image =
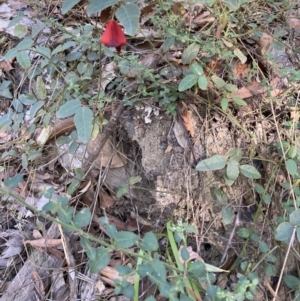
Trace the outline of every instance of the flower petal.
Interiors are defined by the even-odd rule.
[[[109,20],[111,21],[108,21],[104,32],[101,38],[101,43],[109,47],[115,47],[119,53],[120,51],[122,46],[126,44],[126,38],[122,29],[119,24],[115,21],[113,20]]]

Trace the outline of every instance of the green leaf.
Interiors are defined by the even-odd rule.
[[[231,223],[233,218],[233,212],[231,208],[229,207],[223,207],[221,213],[223,221],[224,224],[227,225]]]
[[[12,48],[10,49],[9,49],[5,55],[4,60],[8,61],[9,60],[15,57],[16,57],[16,56],[18,52],[17,48]]]
[[[268,276],[275,276],[276,274],[276,269],[274,265],[270,264],[266,263],[268,264],[265,264],[264,269],[265,274]]]
[[[89,260],[90,273],[93,274],[97,273],[99,272],[109,264],[111,257],[109,251],[105,248],[101,247],[96,249],[95,260]]]
[[[116,197],[119,198],[128,192],[128,185],[126,184],[124,184],[120,186],[117,192]]]
[[[100,0],[102,1],[96,0],[92,0],[87,7],[87,13],[90,14],[94,14],[99,12],[109,7],[113,6],[118,3],[118,0]]]
[[[237,148],[238,149],[231,149],[228,153],[229,157],[235,160],[235,161],[240,162],[242,158],[243,154],[242,150]]]
[[[125,249],[128,248],[132,247],[137,242],[139,237],[135,234],[131,232],[125,231],[120,231],[115,235],[114,240],[114,241],[117,247]]]
[[[227,165],[226,172],[227,178],[233,181],[234,181],[238,178],[239,174],[239,163],[235,160],[230,160]]]
[[[224,191],[219,188],[215,187],[213,187],[209,190],[211,191],[211,195],[215,198],[221,203],[223,204],[227,204],[228,198],[226,194],[225,195]]]
[[[75,45],[76,45],[75,41],[68,41],[62,45],[58,45],[52,52],[52,56],[53,55],[57,53],[62,52],[74,46]]]
[[[24,152],[21,157],[22,159],[22,167],[25,169],[29,168],[28,167],[28,161],[27,156]]]
[[[31,64],[28,53],[25,51],[21,51],[17,54],[16,58],[18,62],[21,66],[25,70],[30,68],[31,66]]]
[[[200,89],[205,90],[207,89],[208,83],[207,79],[205,75],[203,75],[199,77],[198,80],[198,85]]]
[[[80,181],[77,179],[73,179],[69,186],[68,185],[67,193],[68,195],[72,195],[80,185]]]
[[[21,11],[20,10],[16,11],[17,15],[16,17],[9,21],[8,25],[7,26],[8,28],[13,26],[17,24],[23,19],[24,15],[25,14]]]
[[[188,260],[190,256],[188,251],[186,247],[183,247],[181,250],[181,258],[185,261],[187,261]]]
[[[285,275],[283,278],[284,281],[287,286],[291,289],[296,290],[294,289],[299,289],[300,287],[300,279],[298,277],[291,275]]]
[[[42,76],[38,76],[36,82],[36,91],[37,95],[41,100],[45,100],[47,96],[46,88],[42,78],[40,77]]]
[[[242,99],[238,97],[233,97],[232,100],[233,98],[233,103],[234,101],[237,105],[246,106],[247,106],[247,103]]]
[[[275,238],[276,240],[286,242],[284,243],[288,244],[291,238],[294,228],[294,227],[291,223],[287,222],[282,222],[276,229],[275,234]]]
[[[203,69],[201,65],[194,63],[190,66],[189,70],[190,69],[192,73],[198,76],[199,76],[203,75],[204,71],[203,73]]]
[[[145,298],[145,301],[156,301],[156,300],[153,296],[149,296],[146,300]],[[181,300],[180,299],[180,301],[181,301]]]
[[[19,99],[14,99],[12,103],[13,107],[16,111],[17,112],[21,113],[22,112],[23,112],[24,107],[22,103]]]
[[[90,241],[86,238],[86,237],[82,236],[80,238],[80,243],[83,248],[88,251],[89,250],[93,249],[92,248]]]
[[[19,174],[18,174],[14,176],[5,180],[4,181],[4,185],[7,187],[5,188],[12,189],[18,187],[18,185],[22,182],[23,178],[23,175]]]
[[[91,212],[89,208],[85,208],[76,214],[73,220],[74,223],[77,227],[82,228],[90,224],[92,217],[92,216]]]
[[[164,52],[167,52],[174,43],[175,41],[175,37],[167,37],[162,46]]]
[[[295,225],[296,226],[300,226],[300,209],[296,209],[298,210],[294,210],[290,215],[290,218],[289,219],[291,224]]]
[[[293,158],[297,155],[297,151],[298,151],[296,146],[291,146],[288,152],[288,156],[291,158]]]
[[[132,178],[131,176],[128,180],[129,185],[133,185],[141,181],[143,179],[139,176],[133,176]]]
[[[224,111],[226,111],[228,107],[228,99],[227,98],[223,98],[221,101],[221,106]]]
[[[219,88],[221,88],[225,86],[226,84],[226,82],[221,78],[217,76],[213,75],[212,77],[211,75],[211,79],[215,85]]]
[[[28,29],[26,25],[21,24],[17,24],[14,29],[14,36],[15,36],[21,39],[21,38],[25,37],[28,31]]]
[[[182,57],[182,63],[184,64],[188,64],[192,62],[197,56],[200,49],[200,46],[198,44],[194,43],[193,43],[187,47],[183,52]]]
[[[181,81],[178,87],[178,91],[182,92],[192,87],[196,84],[198,77],[196,75],[192,74],[185,76]]]
[[[108,235],[110,238],[114,238],[116,236],[117,232],[116,226],[112,224],[108,224],[107,226],[106,224],[106,231]]]
[[[30,49],[34,42],[31,38],[26,38],[24,39],[16,46],[17,50],[21,51],[22,50],[26,50]]]
[[[226,270],[224,270],[213,265],[212,265],[205,263],[205,268],[207,272],[212,273],[221,273],[225,271]]]
[[[65,14],[70,10],[77,4],[81,1],[79,0],[64,0],[64,1],[62,5],[61,10],[62,14]]]
[[[135,4],[128,4],[121,6],[117,9],[115,14],[117,18],[124,28],[125,33],[131,36],[134,36],[138,30],[139,27],[140,11],[139,7]]]
[[[51,56],[51,50],[49,48],[41,46],[42,47],[36,47],[36,51],[40,54],[49,59]]]
[[[83,63],[84,62],[80,62],[77,66],[77,71],[82,75],[86,70],[88,65]]]
[[[270,249],[269,245],[265,242],[263,241],[259,241],[259,248],[261,252],[266,253],[270,250]]]
[[[86,107],[82,107],[84,108],[79,108],[76,113],[74,118],[74,122],[78,133],[78,137],[83,143],[87,143],[89,140],[92,132],[93,126],[93,115],[92,111],[88,108]]]
[[[193,261],[188,268],[188,273],[193,275],[194,276],[199,276],[204,275],[206,274],[205,265],[203,262],[195,261]]]
[[[230,12],[236,11],[240,6],[240,1],[236,0],[226,0],[225,3],[227,7]]]
[[[152,277],[150,278],[152,282],[153,279],[152,276],[157,282],[157,284],[161,284],[160,285],[166,282],[166,270],[164,264],[159,260],[156,259],[151,262],[150,263],[151,268],[152,266],[153,271],[151,275]]]
[[[265,189],[260,184],[256,183],[255,182],[254,186],[257,193],[262,194],[264,193]]]
[[[42,211],[46,212],[51,211],[52,213],[54,209],[55,211],[55,207],[56,207],[54,202],[51,201],[47,203],[42,207]]]
[[[263,200],[265,204],[269,205],[271,202],[271,195],[269,194],[263,194],[262,196],[262,200]]]
[[[247,60],[247,58],[240,49],[236,48],[235,50],[234,48],[234,54],[238,57],[242,64],[245,64]]]
[[[149,262],[148,264],[139,264],[138,266],[137,273],[142,277],[144,277],[148,275],[148,274],[152,274],[153,270],[151,266],[149,266]]]
[[[157,251],[159,246],[158,243],[156,236],[153,232],[149,232],[145,234],[141,243],[140,244],[141,249],[145,251]]]
[[[58,216],[61,222],[63,222],[67,224],[69,224],[72,219],[72,218],[74,214],[74,207],[66,208],[59,206],[57,206],[57,210]]]
[[[296,232],[296,234],[298,242],[300,242],[300,227],[297,227]]]
[[[241,173],[246,177],[247,177],[251,179],[259,179],[261,178],[261,174],[258,172],[256,168],[250,165],[244,164],[246,165],[241,165],[240,168]]]
[[[214,170],[218,170],[224,168],[226,164],[227,158],[221,155],[214,155],[214,156],[199,162],[196,167],[196,170],[203,171]]]
[[[41,101],[43,100],[39,101],[38,101],[31,106],[30,111],[30,117],[33,118],[34,118],[38,111],[44,106],[45,102],[46,101]]]
[[[25,94],[27,95],[22,94],[19,96],[19,100],[25,105],[30,105],[34,104],[37,100],[32,94]]]
[[[133,299],[135,295],[135,291],[133,285],[125,279],[120,280],[118,279],[115,280],[116,285],[114,293],[116,294],[114,295],[118,295],[120,294],[125,295],[128,299],[133,300]]]
[[[81,104],[79,100],[75,99],[74,99],[72,100],[71,100],[62,105],[57,112],[56,116],[58,117],[56,118],[65,118],[73,115],[81,108]]]
[[[79,51],[75,51],[70,53],[66,56],[66,60],[69,62],[72,62],[78,60],[80,57],[81,59],[82,54],[83,53]]]
[[[240,228],[237,232],[238,236],[242,237],[243,238],[248,238],[250,235],[250,233],[248,229],[244,228]]]
[[[39,19],[38,25],[37,23],[35,27],[33,27],[31,37],[34,38],[44,29],[46,25],[40,20]]]
[[[272,47],[276,50],[280,51],[284,51],[285,49],[285,44],[283,42],[275,40],[274,39],[271,43],[271,47]]]
[[[228,92],[234,92],[238,91],[238,89],[236,85],[230,84],[226,84],[226,86],[225,87]]]
[[[134,273],[134,270],[128,266],[124,266],[117,264],[115,267],[115,268],[119,273],[122,276],[128,275]]]
[[[273,35],[278,38],[283,36],[287,34],[287,32],[283,27],[279,26],[277,26],[274,31]]]
[[[289,174],[293,176],[297,174],[298,170],[296,162],[292,159],[288,159],[286,162],[286,168],[289,173]]]

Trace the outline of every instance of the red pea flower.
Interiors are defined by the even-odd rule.
[[[101,42],[106,46],[111,47],[115,47],[118,53],[120,53],[121,49],[122,46],[126,44],[126,38],[122,29],[119,24],[115,21],[113,20],[109,20],[111,21],[108,21],[104,32],[101,38]]]

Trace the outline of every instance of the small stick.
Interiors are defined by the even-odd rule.
[[[116,128],[118,120],[124,109],[124,107],[123,103],[120,103],[117,108],[112,115],[108,123],[103,131],[101,139],[99,143],[94,150],[92,154],[89,155],[88,161],[85,168],[84,169],[86,172],[86,176],[94,166],[96,160],[100,152],[104,146],[107,140]]]

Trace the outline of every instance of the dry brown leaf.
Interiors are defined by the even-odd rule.
[[[29,4],[29,1],[14,1],[9,3],[9,7],[15,10],[20,10],[25,7]]]
[[[186,262],[188,262],[192,260],[201,261],[199,262],[204,262],[204,261],[201,256],[197,253],[193,251],[191,246],[190,246],[186,248],[189,254],[189,257],[187,261],[186,259]],[[185,260],[182,259],[181,254],[181,253],[183,246],[181,246],[178,252],[178,255],[180,260],[182,264],[185,262]]]
[[[221,34],[224,28],[225,27],[221,24],[219,25],[218,25],[215,36],[217,38],[215,39],[220,39]]]
[[[155,5],[156,7],[157,1],[156,1],[154,2],[153,2],[145,6],[141,9],[141,16],[142,16],[152,13],[154,10]]]
[[[8,72],[13,69],[14,69],[11,64],[11,61],[0,61],[0,69],[2,69],[7,72]]]
[[[208,75],[213,71],[213,73],[218,74],[222,72],[222,62],[219,60],[213,59],[208,63],[207,64],[205,70],[205,74]]]
[[[179,122],[175,121],[174,124],[173,130],[177,141],[179,145],[183,148],[184,148],[188,145],[188,141],[183,128]]]
[[[101,189],[99,195],[100,208],[107,208],[112,207],[115,203],[115,201],[105,190]]]
[[[107,278],[112,280],[117,279],[123,279],[123,277],[119,275],[118,271],[110,266],[106,266],[105,268],[101,270],[101,275],[102,275]],[[126,277],[126,280],[133,284],[134,280],[134,276],[130,276]]]
[[[32,240],[27,240],[23,243],[25,244],[29,244],[32,246],[42,248],[54,248],[62,245],[62,243],[61,239],[54,239],[48,238],[50,239],[40,238],[42,239]]]
[[[185,10],[182,4],[180,3],[174,3],[171,8],[172,12],[176,15],[180,17],[181,17],[185,14]]]
[[[88,191],[91,186],[91,179],[89,179],[89,181],[85,183],[83,187],[81,188],[79,192],[82,193],[84,193]]]
[[[183,118],[184,124],[188,132],[190,133],[191,137],[193,137],[195,136],[195,132],[192,120],[192,116],[190,111],[189,111],[187,106],[182,100],[182,102],[184,109],[181,115],[182,120]]]
[[[49,138],[49,140],[56,138],[57,138],[62,135],[75,129],[74,117],[70,117],[56,122],[54,127]]]
[[[97,164],[103,167],[117,168],[122,167],[127,164],[126,163],[126,159],[125,158],[120,156],[116,150],[116,148],[114,147],[110,138],[108,138],[104,146],[101,151],[96,160],[95,160]],[[88,143],[87,149],[89,154],[92,154],[94,150],[99,143],[101,139],[101,134],[98,134],[96,138],[94,139],[90,139]]]
[[[237,62],[234,67],[233,70],[233,74],[235,79],[246,78],[247,78],[248,74],[247,68],[248,70],[249,65],[245,63],[246,64],[240,63],[242,62]]]
[[[208,23],[210,24],[214,22],[215,21],[215,17],[206,17],[208,18],[204,18],[202,19],[198,18],[193,21],[195,24],[200,25],[204,23]]]
[[[249,98],[255,96],[255,95],[259,95],[268,91],[266,87],[262,87],[259,83],[255,82],[253,83],[247,87],[243,87],[238,90],[239,91],[233,92],[229,95],[230,98],[237,97],[243,99]]]
[[[272,36],[271,36],[268,34],[263,32],[261,37],[259,41],[258,40],[258,44],[262,47],[267,47],[273,40]]]
[[[42,236],[40,232],[36,229],[34,229],[33,232],[33,236],[35,239],[39,239],[43,237]]]
[[[170,145],[169,144],[165,151],[165,154],[170,153],[173,147]]]
[[[287,21],[288,26],[292,29],[295,30],[300,30],[300,19],[295,17],[292,17],[290,16]]]
[[[113,216],[107,214],[107,216],[109,224],[114,224],[116,227],[118,231],[123,230],[127,230],[126,223],[123,222],[117,218]]]
[[[43,282],[39,274],[35,271],[32,272],[32,277],[34,284],[34,286],[38,293],[40,298],[43,299],[45,298],[45,287]]]

